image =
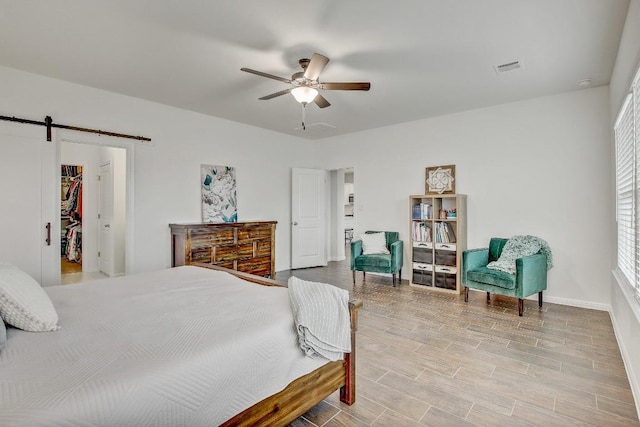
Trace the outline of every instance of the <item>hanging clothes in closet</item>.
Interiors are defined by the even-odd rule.
[[[65,250],[66,258],[70,261],[81,262],[82,258],[82,225],[79,223],[72,223],[66,227],[66,245]]]
[[[62,165],[61,176],[61,193],[62,197],[61,204],[61,216],[64,228],[61,231],[61,256],[71,261],[80,263],[82,258],[82,166]]]

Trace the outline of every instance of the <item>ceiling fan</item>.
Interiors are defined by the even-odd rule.
[[[327,90],[353,90],[368,91],[370,88],[370,82],[320,82],[319,79],[320,74],[329,62],[329,58],[315,52],[310,59],[306,58],[299,59],[299,63],[303,70],[293,74],[290,79],[281,77],[247,68],[241,68],[241,70],[246,72],[280,81],[292,86],[281,91],[259,98],[261,100],[268,100],[286,94],[291,93],[298,102],[305,106],[309,103],[313,102],[321,108],[325,108],[331,105],[318,91],[318,89]]]

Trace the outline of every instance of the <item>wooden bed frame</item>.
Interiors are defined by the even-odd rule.
[[[355,333],[357,329],[357,317],[358,311],[362,306],[362,300],[349,300],[349,306],[351,321],[351,353],[345,353],[345,360],[330,362],[306,375],[299,378],[290,383],[285,389],[268,397],[243,411],[221,425],[224,426],[270,426],[287,425],[295,420],[339,388],[340,392],[340,400],[348,405],[352,405],[355,401],[356,395],[356,359],[355,354],[356,346]],[[211,264],[193,263],[197,266],[227,272],[247,281],[267,286],[284,286],[274,280],[220,267]]]

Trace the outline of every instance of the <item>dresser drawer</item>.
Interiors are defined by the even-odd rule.
[[[225,244],[230,244],[234,243],[234,229],[221,229],[213,231],[210,229],[200,228],[190,230],[191,236],[191,247],[195,248],[207,246],[213,246]]]
[[[270,239],[266,241],[259,241],[255,243],[256,245],[256,251],[255,256],[269,256],[271,253],[272,248]]]
[[[222,262],[219,262],[214,264],[214,265],[232,270],[234,270],[235,269],[233,261],[226,261]]]
[[[202,247],[200,248],[192,248],[191,253],[191,258],[190,262],[203,262],[208,263],[212,262],[212,247]]]
[[[215,247],[214,251],[213,262],[216,263],[224,261],[230,261],[249,258],[253,257],[253,244],[247,243],[248,244],[221,246]]]
[[[237,238],[238,243],[241,243],[249,241],[268,239],[271,239],[272,232],[271,231],[271,227],[242,227],[237,229]]]
[[[270,257],[260,257],[247,260],[241,260],[237,261],[237,270],[243,272],[261,276],[272,276],[271,265],[271,261]]]

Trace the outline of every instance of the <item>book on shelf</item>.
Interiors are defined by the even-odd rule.
[[[431,229],[426,223],[422,222],[413,222],[412,225],[412,240],[414,241],[427,242],[431,242]]]
[[[421,219],[431,219],[432,217],[432,207],[430,204],[426,203],[421,203],[420,208],[421,206]]]
[[[431,219],[432,215],[432,206],[427,203],[421,203],[412,206],[412,219],[416,220],[420,220]]]
[[[453,227],[450,223],[446,222],[436,222],[434,230],[434,241],[440,243],[456,243],[456,238],[455,233]]]
[[[413,205],[412,208],[412,217],[414,220],[418,220],[422,219],[422,209],[421,205]]]

